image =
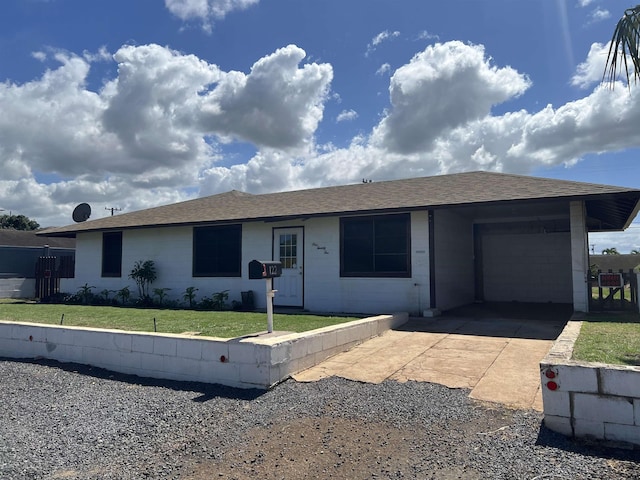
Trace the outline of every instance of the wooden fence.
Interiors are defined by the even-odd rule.
[[[71,256],[61,256],[60,258],[53,256],[42,256],[37,259],[35,270],[35,296],[39,299],[48,298],[60,292],[60,278],[74,278],[74,258]]]
[[[599,270],[592,272],[589,279],[590,303],[590,311],[627,311],[638,312],[638,283],[636,273],[631,269],[627,271],[622,270],[614,271],[610,269],[606,271]],[[621,286],[607,286],[599,282],[600,274],[618,274],[622,277]],[[615,275],[610,278],[615,278]]]

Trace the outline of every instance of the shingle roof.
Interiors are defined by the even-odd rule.
[[[42,247],[45,245],[55,248],[67,248],[71,249],[75,248],[75,240],[71,238],[48,238],[38,237],[36,231],[28,231],[9,229],[0,229],[0,246],[38,247]]]
[[[488,172],[469,172],[455,174],[339,186],[257,195],[234,191],[187,201],[45,230],[41,235],[68,236],[80,232],[221,222],[255,221],[345,214],[361,212],[383,212],[480,204],[548,199],[595,199],[591,210],[604,221],[610,220],[610,229],[623,229],[637,211],[640,190],[621,187]]]
[[[640,255],[624,254],[614,255],[590,255],[589,260],[590,265],[596,265],[599,270],[606,271],[611,270],[615,272],[622,270],[627,271],[640,266]]]

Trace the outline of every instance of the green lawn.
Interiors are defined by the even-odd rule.
[[[0,304],[0,320],[41,323],[59,325],[64,314],[63,325],[150,332],[154,331],[154,318],[156,318],[157,332],[172,333],[199,332],[200,335],[224,338],[232,338],[267,330],[267,313],[253,313],[230,311],[207,311],[128,308],[105,306],[55,305],[9,300],[2,300]],[[292,314],[276,314],[274,316],[274,330],[300,332],[351,321],[356,318]]]
[[[585,361],[624,365],[640,366],[640,314],[608,314],[589,314],[587,318],[583,323],[580,335],[574,347],[573,359]]]

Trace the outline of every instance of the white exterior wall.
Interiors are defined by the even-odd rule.
[[[241,299],[241,291],[253,290],[257,308],[266,308],[265,281],[248,279],[248,263],[253,260],[272,259],[273,228],[303,227],[304,231],[304,308],[311,311],[359,313],[391,313],[401,311],[420,312],[429,305],[428,264],[428,236],[427,211],[411,213],[411,248],[412,276],[408,278],[340,278],[340,225],[338,217],[317,218],[303,221],[245,223],[242,232],[242,277],[192,277],[192,227],[171,227],[155,229],[123,230],[122,278],[101,278],[102,233],[77,234],[75,279],[63,279],[61,288],[63,292],[73,293],[86,283],[96,287],[93,291],[97,293],[104,289],[119,290],[128,284],[133,296],[137,296],[135,284],[127,275],[137,260],[154,260],[158,276],[151,288],[171,288],[166,297],[181,301],[185,289],[190,286],[198,288],[197,299],[224,290],[229,290],[229,302]]]
[[[571,239],[569,233],[541,233],[539,234],[484,234],[482,240],[484,299],[488,301],[504,301],[572,303],[571,272]]]
[[[243,252],[249,251],[258,252],[261,248],[265,255],[246,259],[246,263],[254,258],[258,259],[271,258],[272,238],[272,229],[279,228],[304,227],[304,308],[310,311],[358,313],[391,313],[401,311],[416,313],[427,307],[429,302],[428,267],[428,236],[427,211],[411,213],[411,232],[412,276],[408,278],[364,278],[340,277],[340,221],[338,217],[331,217],[311,219],[304,222],[290,222],[260,223],[245,225],[242,230],[252,238],[252,245],[246,237],[243,241]],[[251,280],[250,284],[257,293],[261,306],[265,305],[263,281]],[[268,245],[265,251],[263,238],[268,239]],[[252,228],[251,232],[244,230],[248,225]]]
[[[118,278],[108,277],[101,277],[102,233],[77,234],[76,249],[76,265],[75,278],[64,281],[61,285],[61,290],[72,294],[86,283],[96,287],[92,292],[97,293],[104,289],[117,290],[129,285],[133,297],[137,297],[136,284],[128,276],[136,261],[153,260],[156,266],[157,278],[150,288],[171,288],[166,297],[182,301],[185,288],[193,286],[199,289],[196,295],[197,300],[223,290],[229,290],[229,303],[234,300],[241,301],[240,291],[255,290],[257,306],[266,306],[262,282],[248,280],[247,270],[249,261],[255,258],[271,258],[270,226],[264,242],[253,241],[256,237],[262,238],[263,232],[255,232],[256,227],[264,224],[249,224],[243,226],[243,246],[242,269],[243,277],[192,277],[193,227],[171,227],[155,229],[123,230],[122,262],[122,276]]]
[[[475,297],[473,246],[473,226],[470,220],[451,211],[445,210],[436,210],[434,214],[435,256],[436,308],[445,310],[472,303]]]

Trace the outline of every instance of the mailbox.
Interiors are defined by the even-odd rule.
[[[265,279],[277,277],[280,277],[282,273],[282,266],[281,262],[277,261],[264,261],[254,260],[249,263],[249,279]]]

